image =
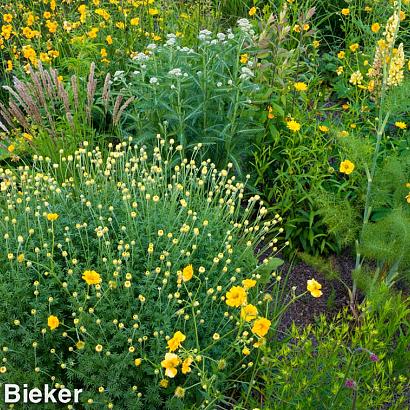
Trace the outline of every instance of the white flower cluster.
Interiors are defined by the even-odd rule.
[[[248,19],[244,18],[242,18],[237,21],[237,23],[239,28],[244,32],[248,34],[253,35],[255,34],[251,24]]]

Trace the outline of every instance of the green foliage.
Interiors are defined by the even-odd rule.
[[[152,154],[132,143],[120,143],[107,153],[83,143],[73,156],[62,156],[56,164],[36,156],[32,167],[21,167],[14,171],[1,170],[3,192],[0,222],[0,235],[5,241],[0,253],[3,270],[0,280],[0,343],[4,365],[1,369],[1,381],[24,382],[37,386],[45,383],[83,388],[82,407],[93,408],[88,399],[101,406],[114,403],[124,409],[168,407],[175,408],[181,403],[172,397],[177,387],[184,387],[187,406],[222,402],[232,391],[246,389],[260,355],[254,344],[266,334],[252,330],[256,319],[273,316],[272,330],[282,306],[277,295],[281,290],[277,281],[267,297],[261,297],[272,272],[282,264],[281,260],[273,257],[277,249],[276,240],[260,247],[266,235],[280,235],[278,221],[263,220],[267,212],[256,196],[249,199],[243,209],[244,185],[226,170],[217,171],[213,163],[189,161],[182,156],[182,148],[160,139]],[[165,373],[164,356],[171,350],[178,354],[177,375]],[[260,312],[247,319],[242,316],[241,306],[246,300]],[[236,286],[243,292],[244,299],[232,304],[228,292]],[[179,349],[173,348],[169,339],[179,331],[186,336]],[[53,315],[59,320],[55,329],[48,321]],[[181,366],[186,359],[189,371],[183,372]],[[246,355],[242,352],[245,347],[250,350]],[[95,281],[86,278],[94,274]]]
[[[387,405],[394,409],[401,409],[406,407],[406,391],[408,384],[407,370],[410,363],[406,345],[410,342],[409,323],[409,301],[398,296],[385,298],[380,305],[367,304],[362,311],[359,323],[346,311],[338,314],[334,320],[328,320],[322,316],[318,322],[301,331],[295,327],[292,328],[291,339],[276,350],[276,346],[271,346],[264,351],[264,367],[260,372],[260,383],[255,394],[253,406],[261,406],[257,397],[260,395],[263,408],[288,409],[338,409],[342,408],[369,409],[380,409]],[[345,387],[347,379],[354,381],[356,391]],[[377,362],[372,361],[372,353],[377,356]],[[353,406],[353,396],[357,402]]]
[[[122,123],[124,136],[138,134],[141,142],[151,144],[155,141],[155,135],[160,133],[176,140],[187,149],[187,153],[192,154],[194,145],[201,143],[204,147],[204,155],[211,158],[217,166],[224,167],[231,161],[237,173],[242,174],[249,168],[246,164],[251,155],[251,143],[262,131],[253,102],[258,96],[260,87],[255,85],[253,67],[239,61],[246,43],[251,43],[252,39],[247,28],[214,35],[205,29],[199,33],[199,45],[194,49],[181,46],[178,38],[170,34],[165,44],[160,46],[153,44],[147,46],[148,52],[136,54],[128,66],[128,71],[114,76],[114,86],[123,95],[139,96],[132,105],[133,109]]]

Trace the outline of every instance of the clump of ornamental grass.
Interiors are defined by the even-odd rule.
[[[3,246],[0,253],[3,270],[0,280],[2,298],[0,312],[1,380],[39,386],[47,383],[57,387],[82,388],[85,392],[80,396],[83,408],[180,408],[186,406],[209,408],[233,402],[252,387],[259,364],[259,350],[272,336],[278,315],[273,316],[271,306],[279,281],[268,294],[264,293],[267,280],[281,262],[273,256],[280,251],[281,217],[265,221],[266,209],[257,195],[244,200],[245,183],[240,182],[227,170],[218,171],[210,161],[199,162],[182,157],[182,147],[158,138],[158,146],[150,153],[128,141],[112,147],[106,155],[97,147],[90,149],[85,141],[72,157],[61,152],[59,161],[54,163],[48,158],[34,156],[32,166],[21,166],[14,171],[1,168],[2,194],[0,229]],[[308,283],[308,289],[315,298],[321,295],[320,285],[313,280]]]
[[[36,69],[30,66],[28,79],[21,80],[17,77],[13,77],[13,86],[2,86],[9,93],[8,104],[0,103],[0,147],[9,155],[13,157],[28,151],[34,153],[45,156],[49,156],[54,160],[58,160],[58,152],[60,148],[73,153],[83,138],[96,139],[96,131],[114,134],[124,112],[134,99],[134,97],[125,98],[120,95],[113,97],[111,90],[111,75],[107,72],[101,91],[99,90],[95,64],[91,64],[88,77],[86,81],[73,74],[66,83],[55,68],[45,69],[39,61]]]

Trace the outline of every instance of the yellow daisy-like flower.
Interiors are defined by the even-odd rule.
[[[179,386],[177,386],[174,393],[174,396],[178,398],[183,398],[185,395],[185,389],[183,387]]]
[[[170,351],[173,352],[178,349],[181,345],[181,344],[186,338],[186,337],[182,332],[178,331],[176,332],[175,332],[173,337],[169,340],[168,340],[167,344]]]
[[[325,133],[329,131],[329,128],[328,127],[324,125],[320,125],[319,128],[320,131]]]
[[[161,366],[166,369],[165,370],[165,375],[169,377],[169,378],[173,378],[175,377],[177,373],[177,369],[176,367],[180,364],[180,360],[176,354],[172,353],[167,353],[165,354],[165,358],[162,362],[161,360]]]
[[[192,264],[190,264],[183,269],[182,274],[182,279],[185,283],[186,282],[192,279],[193,275],[193,268]]]
[[[397,121],[396,123],[395,121],[395,126],[398,128],[403,130],[407,128],[407,124],[406,123],[401,121]]]
[[[349,160],[345,160],[341,162],[339,170],[342,174],[343,173],[347,175],[350,175],[353,171],[355,169],[355,165]]]
[[[314,279],[313,278],[307,281],[307,289],[311,294],[313,297],[317,298],[321,296],[322,294],[322,290],[321,292],[322,285]]]
[[[193,358],[190,356],[183,361],[181,370],[183,374],[186,374],[191,372],[191,368],[190,367],[193,361]]]
[[[52,330],[56,329],[59,325],[60,323],[58,317],[53,315],[50,315],[48,318],[48,325],[50,329],[51,330]]]
[[[134,361],[134,365],[138,367],[139,366],[141,365],[142,361],[142,359],[140,358],[136,358]]]
[[[228,306],[235,307],[239,307],[245,304],[247,300],[247,297],[246,292],[244,288],[240,286],[233,286],[226,294],[226,303]]]
[[[246,320],[244,321],[249,322],[257,318],[258,312],[257,307],[251,304],[249,304],[241,308],[241,319]]]
[[[356,52],[359,48],[360,47],[358,43],[353,43],[355,44],[351,44],[349,47],[349,48],[352,52]]]
[[[379,23],[376,22],[372,24],[371,27],[371,31],[374,33],[378,33],[381,27]]]
[[[341,14],[345,16],[349,15],[350,13],[350,9],[348,8],[344,8],[341,10]]]
[[[307,91],[308,87],[306,83],[302,82],[295,82],[294,85],[295,90],[299,92],[306,91]]]
[[[48,221],[52,221],[52,222],[57,220],[59,218],[59,214],[55,213],[48,213],[47,215],[47,219]]]
[[[252,330],[253,333],[260,337],[264,337],[268,332],[270,328],[271,324],[271,321],[266,318],[260,318],[256,320],[255,321]]]
[[[103,346],[101,344],[97,344],[95,347],[95,349],[97,352],[101,352],[103,350]]]
[[[249,11],[249,13],[248,11],[249,16],[253,16],[255,15],[257,11],[256,7],[252,7]]]
[[[301,125],[297,121],[291,120],[289,121],[287,121],[287,128],[293,132],[297,132],[301,129]]]
[[[88,285],[93,285],[101,283],[102,280],[101,277],[96,271],[92,270],[88,270],[84,271],[82,278]]]
[[[249,289],[254,287],[256,285],[257,281],[253,279],[245,279],[242,281],[242,285],[243,285],[245,289]]]

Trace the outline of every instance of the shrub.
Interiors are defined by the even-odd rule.
[[[35,155],[32,166],[20,166],[15,171],[1,169],[2,200],[0,230],[4,243],[0,253],[3,269],[1,277],[0,340],[2,351],[1,380],[39,386],[47,382],[57,387],[81,387],[86,392],[81,395],[83,408],[111,408],[114,404],[123,409],[154,408],[181,408],[183,399],[187,407],[213,408],[238,399],[242,389],[246,391],[259,363],[258,350],[274,327],[283,308],[278,302],[279,281],[267,295],[263,293],[271,272],[282,262],[273,255],[280,250],[277,238],[266,242],[266,234],[281,235],[280,218],[264,222],[266,211],[257,195],[244,202],[243,195],[246,186],[225,170],[218,171],[210,161],[200,163],[182,158],[182,146],[160,139],[152,155],[130,142],[117,145],[105,155],[97,147],[89,149],[86,142],[71,156],[62,156],[57,163]]]

